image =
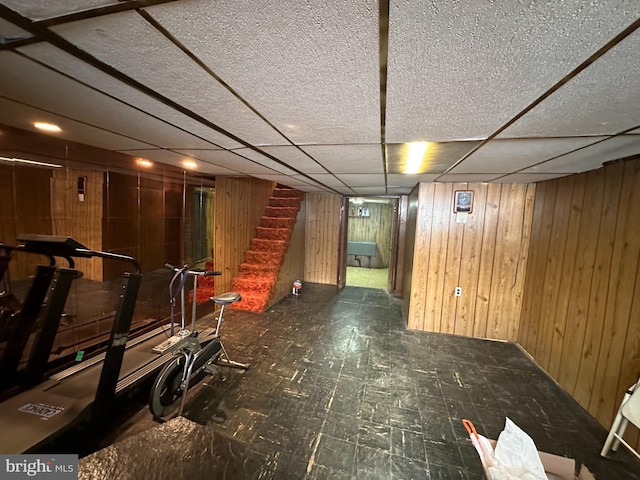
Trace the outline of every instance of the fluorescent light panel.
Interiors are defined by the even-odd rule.
[[[429,144],[428,142],[410,142],[409,145],[409,150],[404,174],[415,174],[419,172],[426,152],[428,148]]]
[[[61,168],[62,165],[50,163],[36,161],[18,158],[0,157],[0,161],[4,161],[12,163],[19,163],[37,166],[40,166],[56,168]]]

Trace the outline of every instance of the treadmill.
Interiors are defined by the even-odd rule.
[[[50,257],[62,257],[70,261],[70,269],[57,269],[56,274],[60,273],[71,278],[79,273],[73,267],[73,258],[89,258],[96,257],[130,263],[134,271],[125,273],[111,332],[105,352],[56,374],[0,403],[0,454],[32,453],[39,451],[62,434],[83,423],[101,423],[109,419],[117,400],[142,381],[157,373],[167,361],[172,358],[173,353],[159,354],[152,350],[166,338],[169,326],[162,326],[128,342],[128,337],[138,292],[142,277],[139,264],[133,257],[107,252],[93,251],[69,237],[46,235],[23,235],[17,239],[24,243],[20,248]],[[64,302],[56,301],[56,288],[68,289],[66,284],[59,287],[56,277],[52,281],[42,318],[42,332],[37,349],[33,349],[27,369],[33,373],[27,376],[28,382],[35,383],[42,366],[48,356],[60,319]]]

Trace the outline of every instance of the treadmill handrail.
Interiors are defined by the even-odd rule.
[[[139,262],[133,257],[126,255],[109,252],[98,251],[92,250],[68,236],[59,236],[39,234],[22,234],[17,237],[18,241],[24,242],[19,248],[22,250],[34,253],[39,253],[48,256],[50,259],[55,256],[62,257],[73,263],[71,257],[89,258],[94,257],[123,261],[133,264],[136,274],[141,272],[141,268]]]

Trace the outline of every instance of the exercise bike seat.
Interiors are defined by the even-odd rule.
[[[209,298],[216,304],[224,306],[241,300],[242,298],[240,294],[236,292],[227,292],[220,295],[214,296]]]

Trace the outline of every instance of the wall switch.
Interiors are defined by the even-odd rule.
[[[454,295],[457,296],[461,296],[462,294],[462,288],[460,287],[456,287],[454,291]]]

